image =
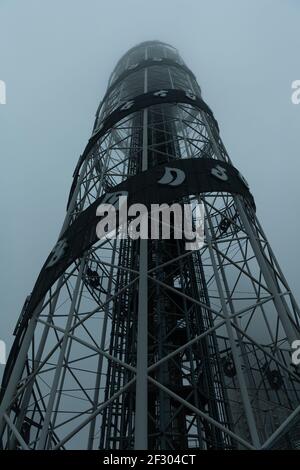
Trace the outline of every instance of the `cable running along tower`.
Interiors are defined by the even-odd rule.
[[[152,40],[131,48],[119,61],[110,78],[107,91],[98,108],[92,135],[74,171],[66,217],[57,243],[45,262],[31,294],[26,300],[14,332],[15,338],[4,373],[1,391],[0,436],[2,449],[149,449],[153,450],[210,449],[297,448],[300,444],[298,418],[300,391],[298,370],[291,365],[291,342],[299,337],[299,310],[256,216],[255,203],[245,179],[233,165],[221,140],[217,122],[201,95],[196,79],[172,46]],[[100,240],[96,236],[96,209],[100,201],[112,201],[120,194],[128,194],[128,201],[146,204],[198,201],[203,202],[205,238],[202,249],[187,251],[183,240],[173,238],[141,240],[128,238]],[[183,175],[179,184],[175,176]]]

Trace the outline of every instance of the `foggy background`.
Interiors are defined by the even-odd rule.
[[[13,339],[12,333],[25,299],[32,289],[41,267],[56,242],[64,217],[74,168],[90,136],[97,107],[105,92],[109,76],[122,54],[139,42],[156,39],[167,42],[176,47],[189,68],[194,72],[201,87],[204,99],[212,109],[220,127],[221,136],[234,164],[247,179],[256,202],[258,216],[292,290],[299,302],[299,195],[299,151],[300,105],[291,104],[291,82],[300,78],[299,58],[300,44],[300,2],[296,0],[118,0],[108,2],[101,0],[0,0],[0,79],[7,83],[7,105],[0,105],[1,196],[0,269],[0,339],[6,341],[8,352]],[[5,366],[0,365],[0,378]]]

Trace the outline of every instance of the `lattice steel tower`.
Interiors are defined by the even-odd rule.
[[[291,365],[291,342],[299,337],[299,309],[256,217],[254,201],[246,181],[233,165],[220,138],[218,125],[210,109],[201,98],[201,89],[174,47],[152,40],[132,48],[121,58],[110,78],[107,92],[97,111],[93,133],[75,169],[65,221],[58,241],[44,264],[33,291],[26,301],[14,332],[15,338],[4,374],[1,391],[0,432],[2,448],[61,449],[174,449],[287,448],[300,446],[300,435],[297,419],[300,390],[298,370]],[[174,238],[172,228],[170,239],[148,239],[115,238],[99,240],[96,236],[96,209],[100,201],[114,200],[116,194],[127,194],[129,200],[146,204],[201,201],[204,207],[205,244],[198,250],[186,250],[184,240]]]

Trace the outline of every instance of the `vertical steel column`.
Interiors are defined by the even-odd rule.
[[[139,269],[139,282],[138,305],[137,347],[137,361],[136,384],[136,398],[135,421],[135,449],[147,449],[148,445],[148,387],[147,378],[148,356],[148,264],[148,240],[140,238]],[[148,110],[144,108],[143,115],[143,139],[142,162],[142,171],[146,171],[148,166]],[[147,93],[147,70],[146,68],[144,80],[144,92]],[[149,222],[147,217],[146,223]]]

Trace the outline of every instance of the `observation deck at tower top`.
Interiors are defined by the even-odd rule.
[[[186,66],[177,49],[169,44],[156,40],[151,41],[146,41],[138,44],[129,49],[118,61],[109,79],[108,87],[114,82],[114,81],[127,67],[135,64],[135,63],[145,59],[169,59],[181,65]]]

